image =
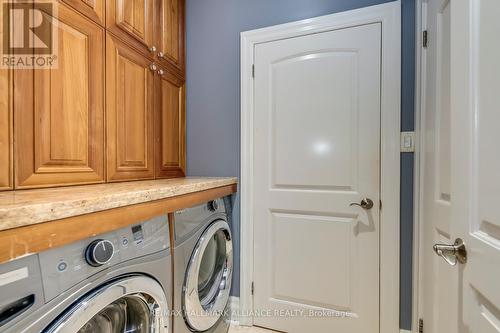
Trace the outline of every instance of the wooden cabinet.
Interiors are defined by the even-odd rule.
[[[158,61],[164,66],[173,66],[183,75],[185,67],[185,60],[184,52],[185,48],[184,27],[184,0],[158,0],[158,23],[155,25],[158,31],[155,35],[157,36],[158,54],[157,52]]]
[[[18,188],[104,182],[104,30],[98,25],[62,4],[58,8],[58,69],[14,70],[14,88],[15,184]]]
[[[162,74],[157,76],[155,93],[157,93],[156,104],[156,132],[155,130],[156,141],[155,148],[156,168],[155,173],[157,178],[164,178],[183,177],[185,173],[185,93],[184,82],[179,78],[167,71],[160,70]]]
[[[104,27],[105,23],[105,0],[61,0],[66,3],[81,13],[100,25]]]
[[[106,39],[106,88],[107,150],[107,181],[148,179],[154,177],[154,131],[153,126],[154,118],[154,82],[155,72],[150,67],[152,63],[150,59],[145,57],[115,37],[108,33]]]
[[[185,176],[185,102],[184,73],[185,69],[184,34],[184,0],[60,0],[56,18],[46,17],[57,22],[58,67],[50,69],[20,69],[10,70],[0,69],[0,189],[43,187]]]
[[[106,0],[106,24],[107,30],[130,45],[141,51],[145,54],[153,58],[154,54],[151,48],[155,45],[155,40],[153,36],[154,32],[154,0]]]

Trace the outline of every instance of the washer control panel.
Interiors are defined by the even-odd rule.
[[[103,270],[122,262],[164,250],[170,247],[168,220],[167,214],[144,222],[91,238],[73,243],[63,247],[57,248],[39,253],[39,257],[42,274],[45,298],[46,302],[89,277]]]

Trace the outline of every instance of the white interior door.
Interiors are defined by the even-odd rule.
[[[375,23],[259,44],[255,48],[254,170],[254,311],[267,310],[253,317],[256,325],[287,332],[360,332],[367,333],[379,331],[379,248],[380,140],[381,23]],[[374,203],[372,208],[350,205],[360,203],[366,197]]]
[[[434,332],[457,332],[457,311],[450,311],[457,303],[457,282],[456,269],[446,263],[434,253],[433,246],[437,243],[450,244],[454,242],[451,226],[451,208],[455,198],[451,193],[450,185],[451,161],[451,91],[450,52],[451,6],[449,0],[432,0],[427,3],[427,28],[429,39],[428,47],[425,51],[426,68],[425,69],[426,85],[425,116],[422,134],[424,141],[422,148],[422,158],[424,162],[423,179],[423,201],[422,218],[425,225],[423,238],[422,255],[424,256],[423,265],[424,304],[422,308],[427,330]]]
[[[449,103],[444,107],[438,103],[435,109],[426,109],[426,115],[439,121],[445,118],[449,125],[426,128],[422,135],[438,137],[445,127],[449,135],[449,153],[441,152],[439,159],[444,155],[449,155],[447,183],[442,180],[441,169],[427,167],[423,170],[432,174],[425,176],[435,179],[427,185],[424,194],[431,195],[432,187],[442,189],[444,184],[448,184],[450,206],[447,215],[432,214],[433,206],[426,205],[428,220],[424,219],[427,240],[424,244],[425,260],[424,275],[428,278],[423,281],[424,295],[424,326],[426,332],[494,333],[500,331],[500,208],[498,201],[500,197],[500,155],[498,151],[500,115],[500,44],[498,40],[500,33],[500,2],[496,0],[447,1],[446,2],[428,1],[428,21],[431,28],[434,13],[436,17],[436,31],[429,30],[429,47],[449,50],[448,61],[440,60],[440,51],[435,56],[429,48],[428,71],[432,71],[432,63],[447,65],[449,71],[436,69],[438,77],[436,81],[437,88],[447,86],[449,90]],[[442,224],[446,227],[446,237],[434,237],[434,241],[452,244],[458,237],[464,241],[467,252],[467,261],[452,266],[440,257],[438,263],[431,259],[430,237],[434,234],[428,230],[442,230]],[[426,146],[426,157],[436,156],[431,143]],[[427,94],[432,94],[432,75],[427,82]],[[447,76],[448,84],[439,81],[439,75]]]

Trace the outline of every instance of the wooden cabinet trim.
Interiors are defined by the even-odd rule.
[[[232,184],[207,190],[150,202],[123,207],[64,219],[17,228],[0,231],[0,264],[24,255],[36,253],[49,249],[61,246],[97,235],[119,229],[151,218],[159,215],[171,213],[177,210],[193,206],[221,197],[233,194],[237,191],[237,184]]]

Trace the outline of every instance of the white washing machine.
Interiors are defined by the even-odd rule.
[[[219,199],[194,207],[176,212],[174,223],[175,234],[174,257],[174,312],[173,321],[175,333],[205,332],[210,333],[227,333],[229,326],[230,314],[229,303],[233,265],[233,249],[231,229],[228,220],[231,210],[231,197]]]
[[[168,219],[165,215],[119,230],[19,259],[0,265],[0,332],[11,333],[76,333],[99,333],[110,332],[149,333],[154,332],[171,333],[171,264]]]

